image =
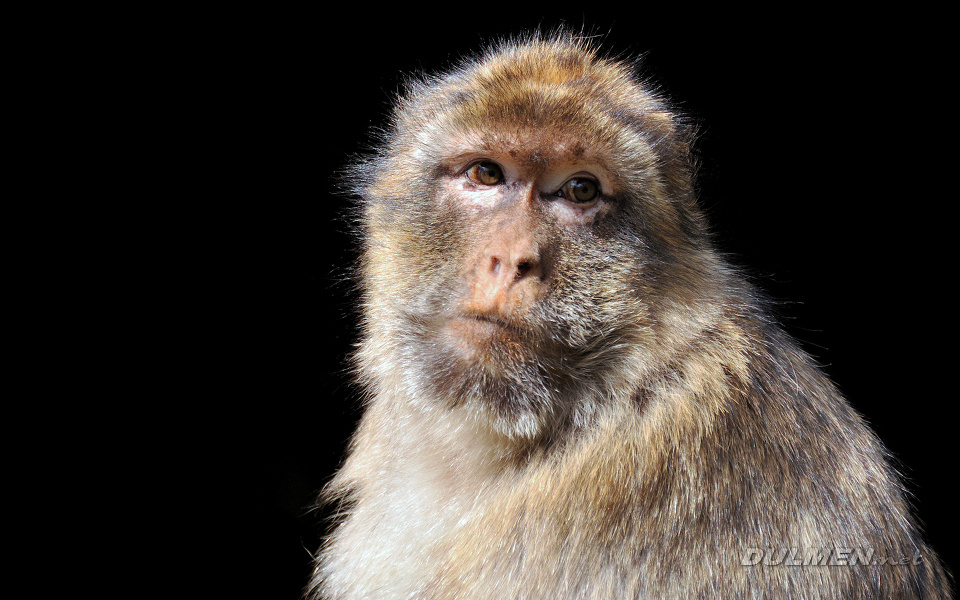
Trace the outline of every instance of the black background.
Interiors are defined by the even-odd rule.
[[[187,117],[191,132],[177,160],[178,172],[198,175],[181,208],[189,238],[198,246],[189,271],[195,282],[176,300],[199,325],[190,338],[182,369],[203,383],[192,388],[213,411],[213,431],[194,432],[209,441],[204,466],[219,499],[196,512],[231,530],[210,552],[229,555],[242,546],[246,555],[225,578],[263,598],[295,598],[308,580],[310,555],[320,544],[323,514],[308,510],[317,492],[334,473],[361,409],[344,360],[355,339],[356,297],[346,276],[355,256],[336,172],[369,143],[371,129],[381,126],[404,73],[441,69],[495,36],[562,22],[541,12],[503,14],[503,6],[471,5],[444,8],[451,16],[436,20],[410,12],[348,7],[343,13],[273,11],[206,15],[193,30],[187,25],[164,38],[155,68],[165,68],[164,52],[176,53],[184,71],[166,75],[178,85],[158,93],[176,132],[178,115]],[[949,101],[941,89],[940,51],[924,33],[925,22],[827,15],[585,14],[578,11],[562,16],[575,29],[585,24],[605,39],[604,46],[629,56],[644,54],[644,72],[701,125],[699,193],[715,227],[720,246],[778,302],[783,324],[820,363],[898,457],[933,546],[952,562],[954,451],[954,297],[948,283],[955,275],[951,216],[952,142],[944,139]]]

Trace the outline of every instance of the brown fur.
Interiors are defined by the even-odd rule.
[[[936,556],[923,542],[881,444],[806,355],[773,323],[754,290],[715,252],[694,199],[690,128],[636,79],[629,65],[600,57],[585,43],[565,34],[506,44],[444,77],[414,83],[400,102],[380,153],[357,168],[356,187],[362,198],[364,334],[356,365],[369,402],[345,464],[325,493],[325,501],[343,503],[343,518],[320,553],[311,594],[332,600],[362,599],[645,598],[950,598],[949,582]],[[909,565],[742,565],[748,549],[872,549],[876,558],[912,558]],[[544,195],[536,183],[584,165],[599,179],[604,194],[592,210]],[[498,187],[473,186],[463,177],[463,165],[476,157],[506,165],[507,181]]]

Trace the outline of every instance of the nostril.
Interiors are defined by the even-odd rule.
[[[491,270],[494,275],[498,274],[501,266],[501,261],[496,257],[492,257],[491,266]]]
[[[529,261],[519,261],[517,265],[516,278],[519,279],[523,277],[531,270],[532,266]]]

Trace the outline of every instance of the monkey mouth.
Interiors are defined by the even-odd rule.
[[[456,316],[448,322],[447,328],[461,344],[473,348],[491,345],[504,344],[511,346],[517,346],[530,336],[528,331],[500,317],[492,315],[471,313],[465,313]]]
[[[474,313],[466,313],[458,316],[456,319],[477,322],[482,326],[497,329],[502,329],[510,331],[518,335],[525,335],[525,330],[519,326],[510,322],[503,318],[494,315]]]
[[[498,317],[482,314],[469,313],[460,316],[459,318],[470,319],[486,323],[489,323],[496,326],[515,329],[517,328],[503,319]]]

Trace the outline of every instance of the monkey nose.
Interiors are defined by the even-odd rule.
[[[489,272],[492,277],[503,285],[509,286],[514,282],[530,277],[535,278],[540,278],[539,261],[531,256],[524,256],[505,259],[499,256],[492,256],[490,259],[490,268]]]

